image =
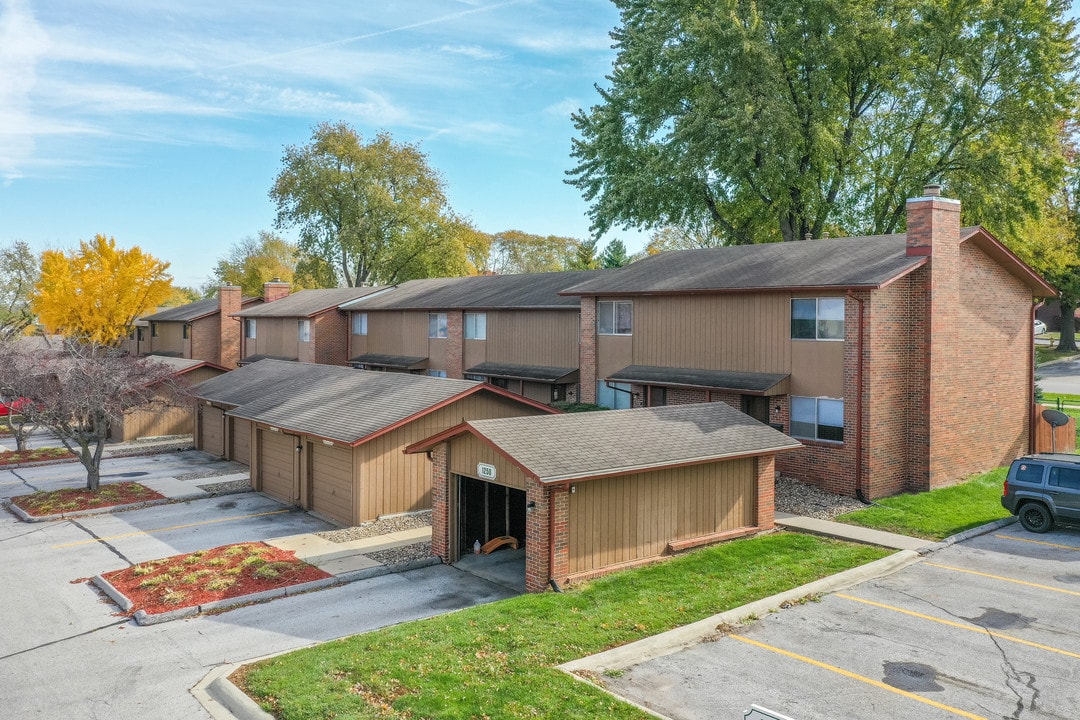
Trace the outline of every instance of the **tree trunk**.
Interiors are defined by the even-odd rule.
[[[87,472],[87,489],[92,492],[97,492],[100,487],[100,467],[98,463],[94,462],[94,457],[88,445],[84,444],[80,453],[80,460]]]
[[[1067,352],[1074,353],[1078,351],[1075,336],[1075,319],[1076,305],[1075,301],[1062,299],[1060,303],[1061,315],[1061,320],[1060,337],[1057,349],[1058,352]]]

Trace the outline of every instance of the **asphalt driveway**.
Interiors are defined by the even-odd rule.
[[[43,718],[131,720],[187,720],[211,717],[188,691],[216,666],[289,650],[383,626],[508,597],[514,592],[448,566],[433,566],[400,574],[392,574],[205,616],[144,627],[116,614],[117,608],[85,581],[92,575],[150,559],[231,543],[327,529],[325,522],[256,493],[241,493],[55,522],[25,523],[0,510],[0,678],[3,687],[0,716],[7,718]],[[236,469],[199,452],[106,460],[105,475],[140,480],[229,471]],[[0,498],[37,490],[83,485],[80,466],[67,464],[0,472]]]
[[[604,678],[609,690],[671,718],[740,718],[754,704],[797,720],[985,718],[1076,718],[1080,702],[1080,627],[1075,616],[1080,593],[1080,532],[1067,529],[1036,537],[1015,525],[936,552],[900,572],[769,615],[749,625],[726,630],[712,640],[668,656],[647,661]]]

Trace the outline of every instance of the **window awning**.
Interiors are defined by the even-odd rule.
[[[360,365],[391,368],[405,370],[426,369],[428,357],[388,355],[384,354],[368,353],[351,358],[349,361],[353,366]]]
[[[492,362],[485,362],[465,370],[465,374],[489,377],[561,384],[577,382],[579,373],[577,368],[507,364]]]
[[[787,394],[790,375],[782,374],[709,370],[636,365],[630,365],[604,378],[611,382],[622,382],[671,387],[685,387],[738,392],[743,394],[772,396]]]

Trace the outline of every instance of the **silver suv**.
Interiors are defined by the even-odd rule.
[[[1001,499],[1002,506],[1018,517],[1021,525],[1030,532],[1043,533],[1051,529],[1055,522],[1080,523],[1080,455],[1059,453],[1043,453],[1023,457],[1013,461],[1005,482]]]

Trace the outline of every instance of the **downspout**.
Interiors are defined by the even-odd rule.
[[[562,592],[554,576],[555,549],[554,542],[554,508],[553,493],[554,487],[548,487],[541,485],[545,490],[547,496],[548,514],[548,538],[549,560],[549,578],[548,583],[555,592]]]
[[[1029,404],[1029,429],[1028,452],[1032,453],[1036,452],[1035,439],[1037,418],[1035,394],[1035,356],[1034,335],[1032,334],[1032,343],[1028,358],[1030,383]],[[1044,302],[1032,303],[1028,327],[1029,329],[1033,328],[1037,310],[1045,304]],[[1056,432],[1056,428],[1051,428],[1052,432]]]
[[[847,297],[858,302],[857,323],[858,321],[857,344],[856,379],[856,423],[855,432],[856,436],[855,459],[855,494],[857,499],[866,504],[870,504],[863,491],[863,440],[862,436],[863,418],[864,341],[864,300],[855,296],[852,290],[848,290]]]
[[[616,392],[620,392],[625,393],[630,396],[630,404],[633,408],[633,391],[613,386],[610,381],[605,381],[605,386],[610,389]]]

